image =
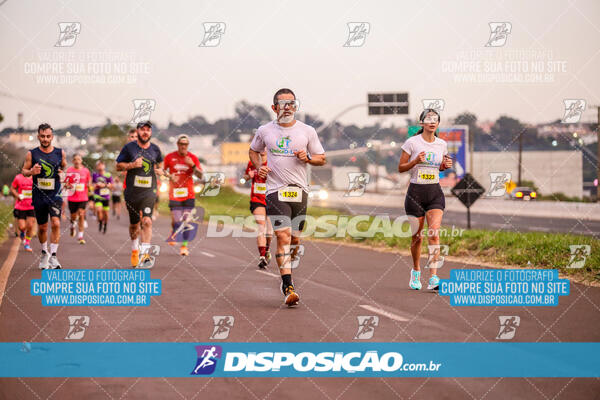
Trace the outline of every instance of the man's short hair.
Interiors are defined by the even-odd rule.
[[[128,136],[129,135],[133,133],[137,133],[136,129],[134,128],[130,128],[128,132]]]
[[[38,126],[38,133],[47,129],[53,130],[53,128],[47,123],[43,123]]]
[[[286,88],[282,88],[275,92],[273,99],[273,104],[276,105],[277,103],[277,97],[282,94],[291,94],[295,97],[293,98],[296,99],[296,97],[294,93],[291,89]]]

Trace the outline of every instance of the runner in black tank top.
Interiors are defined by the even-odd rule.
[[[42,246],[42,255],[39,265],[39,269],[56,269],[61,267],[56,255],[60,237],[60,221],[62,205],[60,173],[66,168],[67,164],[64,151],[52,146],[53,132],[51,125],[43,123],[38,128],[38,138],[40,146],[31,150],[27,153],[22,172],[24,176],[33,176],[32,201],[35,211],[36,219],[39,226],[38,238]],[[48,250],[47,238],[48,220],[50,215],[51,227],[50,249]]]

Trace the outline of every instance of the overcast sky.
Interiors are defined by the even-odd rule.
[[[376,1],[160,1],[58,1],[0,0],[0,93],[91,111],[85,114],[0,96],[0,112],[6,117],[0,128],[16,125],[17,111],[23,111],[26,126],[32,127],[45,120],[57,128],[74,123],[87,126],[103,122],[102,114],[123,121],[133,116],[133,99],[153,99],[157,103],[151,119],[164,126],[169,120],[179,123],[198,113],[212,120],[233,115],[234,103],[243,99],[269,106],[275,89],[288,86],[296,92],[303,110],[328,120],[350,105],[365,103],[367,91],[409,92],[411,117],[419,115],[422,99],[444,99],[443,118],[469,109],[482,119],[493,119],[505,114],[533,123],[563,118],[563,99],[586,99],[587,108],[582,120],[596,121],[595,105],[600,105],[600,1],[570,1]],[[202,46],[206,22],[224,22],[225,31],[216,47]],[[60,22],[78,22],[81,30],[70,47],[68,38],[57,45]],[[342,122],[363,125],[378,121],[359,107],[341,117]],[[490,22],[508,22],[511,29],[503,46],[502,39],[490,40]],[[349,41],[349,22],[365,22],[368,29],[363,45],[359,39]],[[381,122],[403,122],[403,117],[388,117]],[[46,61],[54,70],[39,70]],[[103,57],[108,63],[96,63],[96,57]]]

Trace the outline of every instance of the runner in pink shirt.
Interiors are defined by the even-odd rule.
[[[13,214],[18,222],[18,228],[20,232],[20,236],[23,241],[24,247],[25,250],[31,252],[30,240],[33,234],[35,219],[34,207],[32,205],[32,191],[33,181],[31,177],[26,177],[20,173],[14,178],[10,188],[12,194],[15,198],[15,204]]]
[[[76,226],[75,223],[78,219],[78,232],[77,237],[80,244],[85,244],[84,235],[86,213],[85,212],[88,199],[88,190],[91,180],[91,175],[88,169],[82,164],[82,157],[78,154],[73,155],[73,166],[67,169],[65,181],[71,183],[72,187],[69,191],[68,201],[71,225],[70,230],[71,237],[75,237]]]

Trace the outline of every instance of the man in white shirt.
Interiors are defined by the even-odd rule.
[[[277,119],[258,128],[250,147],[249,156],[261,177],[266,177],[267,190],[266,194],[267,214],[271,220],[277,239],[277,248],[276,259],[282,278],[282,291],[285,297],[285,305],[292,306],[298,303],[299,297],[294,289],[291,276],[291,263],[292,253],[290,249],[292,235],[298,236],[303,229],[306,212],[309,187],[307,180],[306,165],[321,166],[326,163],[325,153],[314,128],[294,119],[299,104],[292,90],[283,88],[274,94],[272,109],[277,114]],[[263,167],[260,153],[267,150],[267,165]]]

